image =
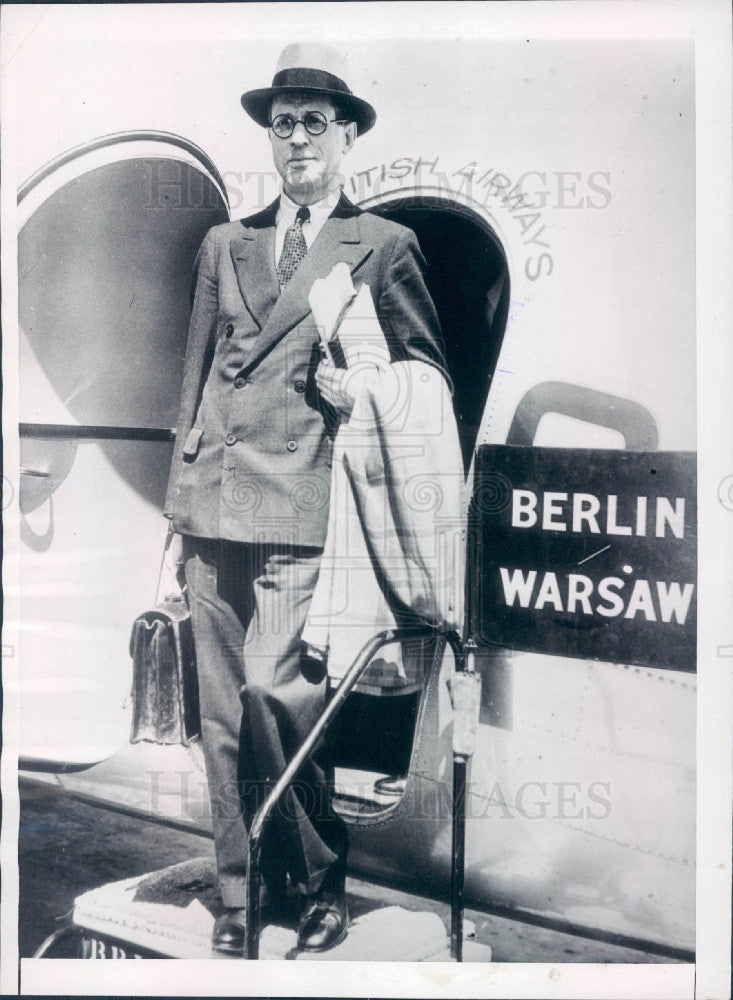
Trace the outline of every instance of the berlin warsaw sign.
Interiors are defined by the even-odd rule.
[[[471,549],[479,570],[469,574],[470,629],[482,644],[621,663],[694,671],[696,634],[696,473],[694,452],[640,452],[500,446],[484,446],[479,450],[469,532]]]

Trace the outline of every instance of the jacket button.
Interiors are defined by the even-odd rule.
[[[291,453],[297,450],[298,446],[297,442],[294,440],[289,440],[287,443],[287,448]]]
[[[304,380],[299,379],[294,382],[294,390],[298,393],[304,393],[306,386],[306,384]]]
[[[226,337],[230,337],[233,335],[234,331],[234,325],[230,322],[226,327],[225,334],[226,332]]]
[[[244,377],[238,376],[234,381],[234,387],[239,388],[243,387],[247,381]]]
[[[228,434],[225,439],[226,446],[233,446],[237,441],[237,437],[233,434]]]

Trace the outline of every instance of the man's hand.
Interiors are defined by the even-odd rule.
[[[170,600],[181,599],[184,595],[186,585],[185,580],[185,568],[181,535],[176,532],[170,532],[167,537],[160,582],[159,593],[163,600]]]
[[[317,386],[323,398],[343,416],[349,418],[354,404],[354,394],[349,385],[350,379],[348,370],[336,368],[328,359],[323,359],[316,370],[315,377]]]

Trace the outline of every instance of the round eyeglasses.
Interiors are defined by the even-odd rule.
[[[311,135],[316,136],[324,133],[329,123],[336,123],[345,124],[347,120],[341,119],[333,119],[329,120],[321,113],[317,111],[309,111],[301,118],[296,118],[288,113],[279,114],[270,122],[270,127],[277,137],[285,139],[290,137],[298,123],[303,124],[307,132]]]

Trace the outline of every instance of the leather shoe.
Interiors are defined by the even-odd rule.
[[[406,777],[399,775],[391,775],[375,780],[374,787],[375,792],[385,796],[399,798],[404,794],[406,786]]]
[[[212,936],[212,948],[216,951],[227,954],[240,956],[244,954],[246,921],[245,916],[247,911],[243,908],[228,908],[215,920]]]
[[[219,952],[234,955],[244,955],[246,920],[246,908],[227,908],[215,921],[212,933],[212,948]],[[260,908],[263,917],[277,918],[287,912],[288,900],[285,880],[272,887],[262,884],[260,888]]]
[[[348,931],[348,912],[344,890],[334,892],[322,889],[316,893],[305,897],[298,925],[297,946],[299,950],[321,952],[329,949],[344,941]]]

